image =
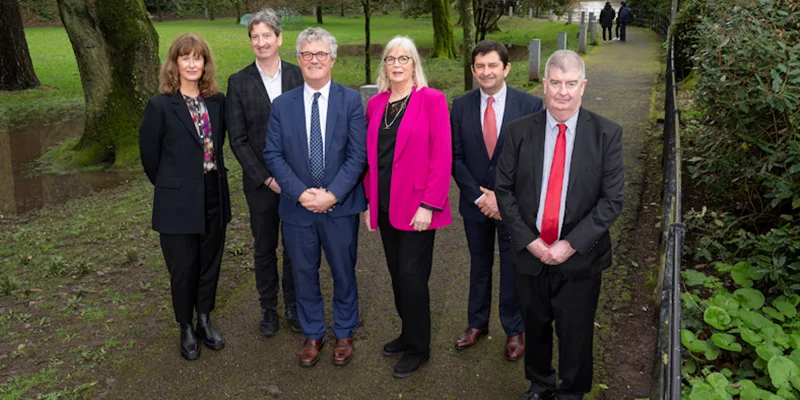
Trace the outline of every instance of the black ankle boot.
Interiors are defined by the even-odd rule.
[[[211,326],[209,314],[197,314],[197,336],[202,339],[205,346],[212,350],[220,350],[224,348],[224,341],[219,332],[213,328]]]
[[[180,348],[182,357],[188,360],[194,360],[198,358],[200,351],[193,327],[189,324],[180,324]]]

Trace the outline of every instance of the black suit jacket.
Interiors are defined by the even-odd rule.
[[[496,168],[502,149],[505,137],[505,131],[510,122],[526,115],[532,114],[542,110],[542,99],[525,92],[508,87],[504,114],[499,138],[494,153],[490,158],[487,152],[481,125],[481,96],[480,89],[476,89],[454,99],[451,110],[451,124],[453,136],[453,176],[460,190],[459,211],[463,218],[473,220],[481,220],[486,218],[473,202],[481,196],[480,186],[494,191],[495,184]]]
[[[272,174],[266,167],[262,154],[265,147],[268,124],[272,104],[255,63],[255,62],[229,77],[226,106],[226,117],[227,125],[230,136],[230,144],[234,154],[243,168],[243,185],[245,190],[253,190],[262,185]],[[302,85],[303,81],[302,73],[299,67],[281,59],[281,84],[283,93]]]
[[[205,234],[205,185],[203,167],[204,151],[189,110],[181,92],[172,95],[163,94],[152,97],[146,105],[143,121],[139,133],[140,152],[142,165],[148,178],[155,186],[153,207],[152,224],[153,229],[164,234]],[[210,121],[215,151],[215,158],[219,179],[221,218],[220,223],[223,228],[231,219],[227,173],[224,162],[223,148],[226,130],[224,115],[225,96],[221,93],[205,99]]]
[[[581,107],[579,113],[565,205],[565,212],[560,239],[566,239],[577,252],[558,268],[570,279],[589,277],[611,266],[611,243],[608,229],[621,212],[624,195],[622,129],[619,125]],[[529,252],[526,246],[540,236],[536,224],[541,190],[546,124],[546,111],[541,112],[514,121],[508,126],[507,136],[498,166],[495,190],[501,215],[513,241],[512,261],[518,273],[537,275],[543,270],[543,263]]]

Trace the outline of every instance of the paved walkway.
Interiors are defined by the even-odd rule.
[[[218,353],[204,349],[199,360],[191,363],[179,358],[177,346],[177,330],[164,332],[131,362],[119,368],[106,398],[123,399],[222,398],[343,399],[440,399],[444,398],[489,399],[515,399],[528,388],[522,362],[507,362],[503,356],[505,336],[496,316],[497,293],[495,289],[489,338],[467,352],[456,352],[452,345],[465,326],[469,273],[468,253],[461,220],[457,217],[453,225],[437,233],[434,266],[430,282],[433,326],[431,361],[420,374],[404,380],[392,379],[391,372],[396,359],[383,357],[379,351],[383,343],[393,339],[399,330],[399,320],[395,314],[389,275],[386,268],[378,233],[361,232],[358,271],[362,324],[355,342],[355,359],[345,368],[334,367],[330,362],[332,345],[325,345],[320,363],[312,369],[299,368],[296,355],[303,342],[302,335],[291,332],[284,319],[278,336],[271,338],[260,338],[257,329],[259,310],[252,281],[235,290],[234,294],[215,314],[215,325],[223,331],[227,347]],[[586,58],[589,82],[584,98],[586,107],[622,124],[625,135],[626,180],[632,189],[640,186],[642,173],[635,159],[641,151],[649,114],[654,82],[659,72],[657,39],[649,32],[634,27],[629,33],[629,43],[613,42],[599,46]],[[329,321],[331,292],[330,277],[327,267],[322,266],[321,276]],[[451,197],[454,213],[457,209],[458,189],[453,183]],[[625,208],[637,206],[630,200]]]

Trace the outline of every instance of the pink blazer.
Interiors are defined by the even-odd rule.
[[[409,225],[421,202],[443,210],[434,212],[429,229],[437,229],[451,224],[452,220],[449,199],[450,180],[452,163],[451,130],[449,112],[445,95],[437,90],[425,87],[418,90],[415,85],[404,115],[399,125],[393,163],[392,179],[390,185],[390,201],[389,220],[393,227],[399,230],[412,231],[413,227]],[[379,93],[370,99],[367,108],[367,155],[368,169],[364,179],[364,187],[369,204],[370,222],[373,229],[378,228],[378,132],[391,91]]]

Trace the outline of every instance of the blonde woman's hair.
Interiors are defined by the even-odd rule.
[[[195,55],[204,59],[204,66],[202,74],[198,84],[199,90],[203,97],[210,97],[214,95],[218,92],[218,85],[214,77],[215,71],[215,64],[213,56],[209,47],[206,41],[196,34],[187,33],[181,35],[173,41],[169,49],[167,57],[161,68],[160,74],[159,93],[172,95],[179,91],[180,87],[180,75],[177,61],[180,56]]]
[[[412,40],[406,36],[395,36],[386,46],[382,55],[376,83],[380,92],[388,91],[391,85],[386,69],[385,64],[383,60],[389,53],[398,48],[405,49],[414,64],[414,70],[412,76],[414,83],[418,90],[429,85],[424,74],[421,63],[421,59],[418,51]]]

